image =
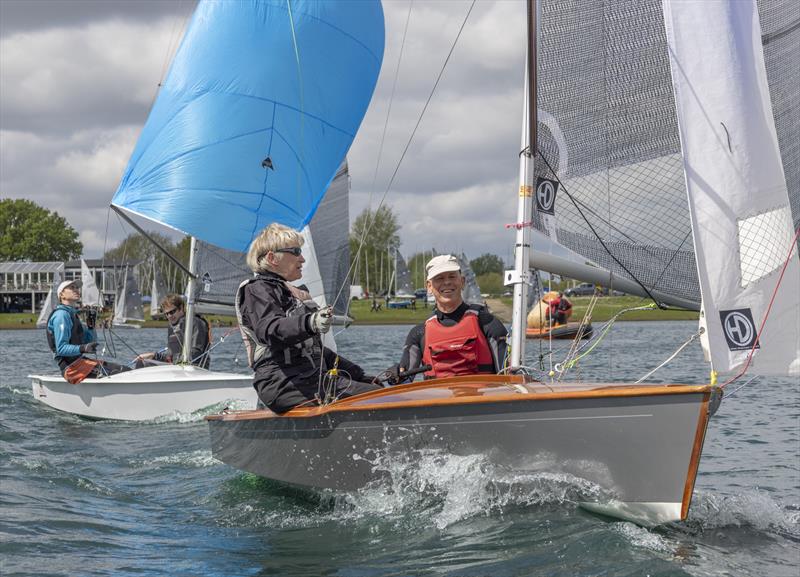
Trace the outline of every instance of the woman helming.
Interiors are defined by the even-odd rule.
[[[246,262],[256,275],[241,284],[236,295],[236,312],[243,338],[248,351],[248,362],[255,372],[254,386],[262,402],[273,411],[281,414],[300,404],[314,404],[379,389],[357,364],[353,363],[324,347],[321,336],[330,330],[333,318],[331,308],[319,309],[305,288],[289,284],[301,278],[304,260],[301,247],[305,240],[298,231],[274,222],[264,229],[251,243]],[[327,373],[332,367],[337,369],[335,374]]]

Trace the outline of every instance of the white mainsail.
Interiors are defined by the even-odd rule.
[[[61,276],[57,270],[54,274],[53,282],[41,310],[36,322],[37,328],[45,328],[50,315],[57,305],[58,303],[56,292],[58,286],[61,282]]]
[[[81,278],[82,284],[81,297],[81,301],[84,306],[103,307],[103,302],[93,275],[84,259],[81,259]]]
[[[118,286],[113,319],[113,324],[117,326],[127,325],[127,321],[144,321],[143,311],[140,291],[132,267],[126,267],[122,281],[122,284]]]
[[[758,11],[755,2],[714,0],[664,1],[664,14],[696,258],[712,365],[717,372],[731,372],[743,366],[758,339],[757,348],[747,372],[754,374],[800,374],[800,270],[787,186],[780,154],[766,72]],[[758,333],[768,313],[768,320],[759,339]]]
[[[153,273],[152,277],[150,311],[151,319],[161,314],[159,309],[161,300],[166,296],[167,292],[165,283],[156,264],[155,259],[153,259],[152,266]]]

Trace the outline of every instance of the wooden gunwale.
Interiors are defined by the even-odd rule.
[[[266,409],[259,410],[237,411],[206,416],[206,420],[215,421],[253,420],[275,418],[312,418],[327,414],[346,412],[373,411],[408,408],[513,402],[548,401],[574,399],[588,399],[695,394],[704,394],[706,407],[714,386],[673,384],[641,385],[605,383],[572,385],[559,384],[554,387],[541,383],[525,383],[522,376],[484,375],[478,380],[473,376],[433,380],[407,384],[346,398],[326,406],[298,407],[282,415],[278,415]],[[448,398],[422,398],[406,400],[388,400],[380,403],[380,397],[418,391],[454,388],[462,390]],[[507,393],[496,393],[483,390],[494,384],[512,387]],[[574,390],[555,390],[571,386]],[[463,389],[475,389],[471,393]]]

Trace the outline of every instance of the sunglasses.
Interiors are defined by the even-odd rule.
[[[286,253],[291,254],[296,257],[301,256],[303,250],[299,247],[292,247],[288,248],[277,249],[272,252],[279,253]]]
[[[163,314],[166,316],[170,316],[174,315],[177,311],[178,309],[176,308],[174,308],[168,311],[164,311]]]

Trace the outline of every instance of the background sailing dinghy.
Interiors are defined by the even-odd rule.
[[[379,4],[355,2],[316,4],[269,1],[265,2],[201,2],[174,59],[114,197],[111,206],[142,232],[129,215],[134,214],[191,235],[186,335],[191,335],[191,318],[199,295],[213,295],[202,304],[209,308],[215,304],[214,291],[225,287],[221,275],[198,269],[198,252],[207,248],[223,261],[229,253],[241,256],[257,233],[276,220],[302,230],[308,241],[303,250],[307,260],[304,281],[320,304],[327,304],[320,268],[333,280],[335,268],[342,265],[341,243],[328,242],[323,229],[334,224],[347,234],[340,193],[331,201],[322,198],[337,174],[342,175],[335,188],[346,193],[347,171],[342,164],[374,89],[383,53],[382,11]],[[255,406],[251,375],[208,371],[189,365],[148,367],[72,386],[59,377],[32,375],[34,397],[50,406],[87,417],[132,420],[153,419],[176,411],[189,412],[230,399],[242,399]],[[321,237],[321,254],[338,258],[336,264],[318,262],[309,224],[318,206],[325,204],[331,216],[313,234]],[[293,19],[305,28],[301,39],[296,39],[284,22]],[[305,72],[296,74],[295,59],[302,60]],[[344,49],[349,55],[344,61],[338,56]],[[227,281],[237,287],[242,278]]]
[[[133,266],[126,266],[117,285],[115,293],[114,313],[112,320],[112,326],[116,328],[141,328],[140,323],[144,322],[144,312],[141,293]]]
[[[583,56],[567,63],[604,66],[626,77],[620,82],[587,84],[585,71],[573,70],[578,94],[540,87],[539,92],[564,97],[563,107],[541,110],[526,103],[522,145],[518,223],[543,222],[552,242],[570,238],[552,213],[534,210],[534,177],[544,156],[533,159],[534,142],[544,154],[557,144],[562,155],[548,176],[552,186],[559,181],[559,168],[593,166],[605,182],[619,173],[626,179],[643,163],[684,167],[700,278],[698,292],[673,294],[657,282],[664,274],[641,280],[586,266],[596,278],[583,279],[657,297],[659,302],[698,303],[702,294],[713,369],[726,374],[798,374],[800,334],[797,319],[800,312],[797,251],[766,78],[758,11],[754,3],[648,1],[573,5],[568,2],[542,2],[541,46],[565,43]],[[523,374],[446,378],[398,386],[313,407],[296,408],[280,417],[264,409],[207,416],[214,455],[230,465],[273,479],[309,487],[348,491],[385,481],[387,460],[414,466],[416,454],[439,451],[459,455],[482,453],[499,465],[530,474],[557,472],[590,481],[594,487],[581,503],[588,509],[650,525],[687,518],[708,422],[719,405],[724,385],[537,382],[524,373],[525,315],[531,229],[522,223],[517,229],[515,269],[505,274],[515,291],[511,367]],[[645,139],[640,148],[606,158],[598,148],[582,158],[585,126],[608,128],[615,117],[643,123],[647,130],[616,135],[623,150],[633,135]],[[669,112],[663,126],[681,133],[682,151],[676,138],[666,160],[658,156],[665,141],[645,96],[655,94]],[[528,4],[529,39],[526,96],[536,93],[536,10]],[[580,96],[594,86],[609,118],[584,117]],[[565,59],[544,48],[539,66],[554,85]],[[579,29],[555,40],[564,21]],[[602,60],[610,54],[630,60],[631,66]],[[575,140],[563,140],[567,125],[579,133]],[[766,324],[769,301],[774,294],[778,304]],[[784,30],[784,36],[797,43],[798,28]],[[593,113],[602,116],[604,110],[585,95]],[[625,98],[612,98],[604,90],[620,90]],[[297,26],[298,42],[303,42],[303,27]],[[653,177],[645,173],[640,177],[652,185]],[[672,288],[687,282],[671,278]],[[608,23],[621,27],[608,34]],[[778,3],[762,2],[779,11]],[[767,253],[754,262],[755,252]]]

